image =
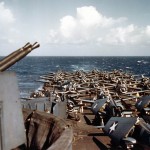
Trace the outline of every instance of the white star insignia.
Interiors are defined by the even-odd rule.
[[[93,106],[94,110],[98,104],[97,103]]]
[[[114,131],[116,130],[118,123],[119,122],[115,122],[110,126],[109,130],[109,134],[110,134]]]

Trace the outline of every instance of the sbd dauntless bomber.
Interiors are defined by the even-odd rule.
[[[38,91],[32,92],[28,98],[25,97],[19,98],[16,75],[12,72],[4,71],[24,57],[34,49],[40,46],[37,42],[33,44],[28,43],[23,47],[17,50],[1,60],[0,65],[0,125],[1,139],[0,141],[1,149],[30,149],[34,150],[71,149],[119,149],[133,149],[146,150],[150,149],[150,79],[142,75],[139,76],[124,72],[122,70],[104,71],[100,71],[96,69],[87,72],[80,70],[73,72],[67,72],[62,70],[44,75],[40,76],[37,82],[41,82],[44,85]]]

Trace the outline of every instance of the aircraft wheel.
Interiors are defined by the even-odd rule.
[[[132,150],[133,146],[129,145],[124,142],[121,142],[121,147],[125,150]]]
[[[74,102],[70,101],[67,102],[67,107],[69,112],[72,112],[75,105]]]

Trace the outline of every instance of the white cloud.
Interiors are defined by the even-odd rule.
[[[130,25],[129,25],[126,27],[118,27],[110,29],[110,31],[111,32],[107,33],[107,35],[103,37],[101,41],[105,42],[103,43],[112,44],[120,44],[133,43],[137,41],[136,34],[137,36],[137,27],[136,27],[132,24]]]
[[[74,33],[76,28],[77,28],[77,23],[75,19],[71,16],[67,16],[63,17],[60,21],[61,22],[60,29],[61,34],[66,38],[70,38]]]
[[[55,34],[55,39],[53,35],[49,34],[49,35],[48,39],[50,43],[56,43],[57,40],[57,42],[66,43],[80,43],[91,42],[91,40],[95,40],[96,37],[99,32],[96,31],[100,30],[100,31],[112,26],[117,23],[123,22],[127,19],[125,17],[117,18],[116,20],[111,17],[107,17],[98,12],[95,7],[91,6],[86,6],[78,8],[77,7],[76,17],[71,16],[69,15],[64,17],[60,19],[60,26],[58,30],[52,31],[55,32],[56,33],[57,31],[57,34]],[[51,33],[52,30],[50,30]]]
[[[2,42],[8,44],[8,43],[11,44],[16,43],[17,40],[15,39],[18,39],[18,35],[19,31],[16,29],[14,25],[16,20],[12,12],[9,8],[7,8],[4,2],[0,2],[0,36],[1,34],[0,39],[1,41],[0,42]]]
[[[59,39],[58,32],[57,32],[54,30],[50,30],[48,34],[48,36],[46,40],[46,43],[51,43],[51,41],[54,45],[55,44],[59,43]],[[56,39],[56,37],[57,37],[57,38]]]
[[[145,27],[139,27],[136,25],[132,24],[128,24],[127,19],[126,17],[115,18],[111,17],[104,16],[103,14],[96,10],[96,8],[92,6],[85,6],[83,7],[77,8],[76,15],[75,17],[69,15],[64,17],[60,19],[60,25],[59,29],[55,30],[50,30],[48,41],[49,43],[70,44],[83,44],[90,45],[88,44],[99,45],[128,45],[149,44],[150,42],[150,25],[149,25]],[[56,34],[51,34],[54,33]]]
[[[145,32],[149,37],[150,35],[150,25],[148,25],[145,30]]]
[[[143,28],[141,27],[136,26],[132,24],[129,25],[125,27],[120,27],[120,26],[115,28],[111,28],[107,34],[105,36],[101,37],[98,38],[97,41],[100,45],[100,43],[102,44],[119,45],[128,45],[126,44],[133,45],[146,44],[150,43],[150,26],[144,27]]]
[[[77,15],[76,22],[81,25],[88,28],[88,27],[99,26],[101,23],[102,25],[103,16],[92,6],[88,6],[90,7],[84,6],[86,7],[77,8]]]
[[[96,8],[92,6],[83,6],[85,7],[77,8],[76,22],[80,22],[77,24],[81,25],[86,28],[101,27],[109,27],[115,24],[116,23],[122,22],[128,19],[124,17],[123,17],[116,19],[111,18],[113,17],[107,17],[102,14],[96,10]]]
[[[15,20],[15,19],[10,9],[9,9],[5,7],[5,3],[4,2],[0,2],[0,26],[5,25],[7,26],[8,25],[14,22]]]

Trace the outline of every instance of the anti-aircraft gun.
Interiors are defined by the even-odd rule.
[[[19,145],[20,149],[25,148],[26,139],[24,131],[24,123],[23,119],[22,110],[19,97],[19,90],[17,85],[17,81],[16,74],[12,72],[5,72],[5,70],[6,70],[14,64],[23,58],[28,54],[34,49],[39,47],[40,46],[36,41],[33,45],[29,43],[28,43],[19,49],[13,52],[7,56],[0,60],[0,150],[5,149],[12,149],[17,147]]]
[[[29,43],[17,50],[13,52],[9,55],[0,60],[0,150],[11,149],[15,150],[36,149],[45,149],[52,150],[61,148],[71,150],[72,148],[72,139],[73,135],[72,128],[68,126],[68,124],[62,120],[52,115],[43,112],[37,111],[36,112],[29,109],[22,109],[21,102],[19,98],[19,91],[17,83],[17,78],[15,73],[5,71],[10,67],[17,62],[22,59],[33,50],[40,46],[36,41],[33,45]],[[41,102],[38,106],[37,101],[36,103],[38,107],[42,103],[43,107],[45,103]],[[32,102],[35,104],[35,101]],[[31,126],[34,124],[35,126]],[[57,109],[58,105],[56,108]],[[23,115],[22,113],[23,110]],[[26,128],[26,133],[25,131]]]
[[[3,72],[4,71],[20,60],[22,59],[27,55],[33,50],[39,47],[40,46],[36,41],[33,45],[29,43],[25,44],[24,46],[8,55],[9,56],[4,57],[1,61],[0,59],[0,72]]]

